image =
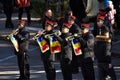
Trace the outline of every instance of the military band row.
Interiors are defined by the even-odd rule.
[[[91,26],[89,22],[81,22],[79,25],[79,22],[76,17],[72,14],[72,11],[69,11],[68,15],[61,19],[60,19],[59,23],[56,22],[46,15],[41,22],[43,30],[38,30],[38,31],[35,36],[32,37],[33,40],[35,40],[40,48],[41,54],[41,58],[43,62],[45,73],[46,71],[46,76],[47,80],[56,80],[56,72],[54,62],[55,64],[56,55],[59,60],[62,72],[63,78],[63,80],[72,80],[72,74],[76,74],[79,72],[79,68],[80,66],[81,70],[84,80],[95,80],[94,64],[94,57],[96,57],[97,61],[98,71],[99,77],[96,78],[99,80],[104,80],[109,76],[111,80],[117,80],[113,66],[111,62],[111,45],[113,37],[113,34],[111,30],[112,26],[112,25],[106,16],[107,12],[105,10],[101,10],[96,18],[96,25],[94,25],[94,31],[91,31],[90,28]],[[28,80],[30,79],[30,75],[28,58],[27,53],[29,45],[29,41],[30,37],[29,32],[25,27],[26,20],[19,20],[18,22],[18,29],[14,30],[8,37],[11,41],[13,44],[15,48],[15,53],[18,58],[18,64],[20,73],[20,77],[15,80]],[[45,14],[47,15],[51,15],[51,9],[47,10]]]

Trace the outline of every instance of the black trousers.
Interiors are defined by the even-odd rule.
[[[98,68],[99,76],[99,80],[107,80],[105,79],[107,76],[108,74],[111,78],[111,80],[117,80],[116,77],[115,72],[112,66],[112,68],[109,68],[109,64],[107,63],[98,63]]]
[[[80,66],[81,66],[82,73],[84,80],[95,80],[95,76],[93,64],[92,58],[87,58],[82,61]]]
[[[18,63],[20,75],[20,78],[27,79],[31,78],[30,77],[30,69],[28,61],[28,57],[25,53],[23,54],[17,54]]]
[[[22,15],[24,11],[24,8],[27,15],[27,18],[28,24],[31,24],[31,18],[30,11],[30,7],[23,7],[19,8],[19,10],[18,19],[21,20],[22,19]]]
[[[61,61],[61,67],[63,78],[63,80],[72,80],[72,71],[71,62],[67,62],[69,61],[65,62],[67,61]]]
[[[46,74],[46,76],[47,80],[56,80],[56,75],[54,63],[53,61],[48,61],[50,60],[46,61],[43,60],[44,67]]]

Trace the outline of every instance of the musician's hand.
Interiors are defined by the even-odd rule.
[[[75,33],[74,36],[75,37],[77,37],[79,35]]]
[[[105,34],[106,38],[109,38],[109,33],[107,31]]]
[[[58,26],[57,22],[55,22],[54,27],[57,27]]]
[[[17,34],[16,30],[14,30],[12,31],[13,35],[17,35]]]
[[[38,33],[40,35],[42,35],[43,34],[41,30],[39,30]]]
[[[60,37],[61,33],[59,30],[57,35],[59,35]]]

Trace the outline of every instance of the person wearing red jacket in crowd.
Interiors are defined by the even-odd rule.
[[[31,17],[30,13],[31,5],[30,0],[17,0],[17,5],[19,9],[18,19],[21,20],[22,19],[22,15],[24,10],[25,9],[27,16],[28,25],[31,25]]]

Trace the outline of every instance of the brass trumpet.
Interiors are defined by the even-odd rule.
[[[41,35],[38,33],[32,37],[32,40],[35,40]],[[44,30],[40,33],[45,34],[45,30]]]
[[[74,39],[76,38],[74,37],[81,37],[82,34],[80,33],[75,33],[74,35],[68,36],[66,39],[65,37],[66,41],[70,41]]]
[[[17,34],[19,30],[19,29],[18,27],[15,31],[8,35],[7,34],[7,39],[10,39],[11,36],[16,33]]]
[[[56,31],[55,32],[51,34],[47,34],[46,33],[45,38],[47,38],[50,37],[48,38],[55,36],[53,35],[60,36],[61,34],[62,33],[58,30]]]
[[[36,35],[32,37],[32,40],[38,39],[36,38],[40,35],[38,34],[36,34]]]

